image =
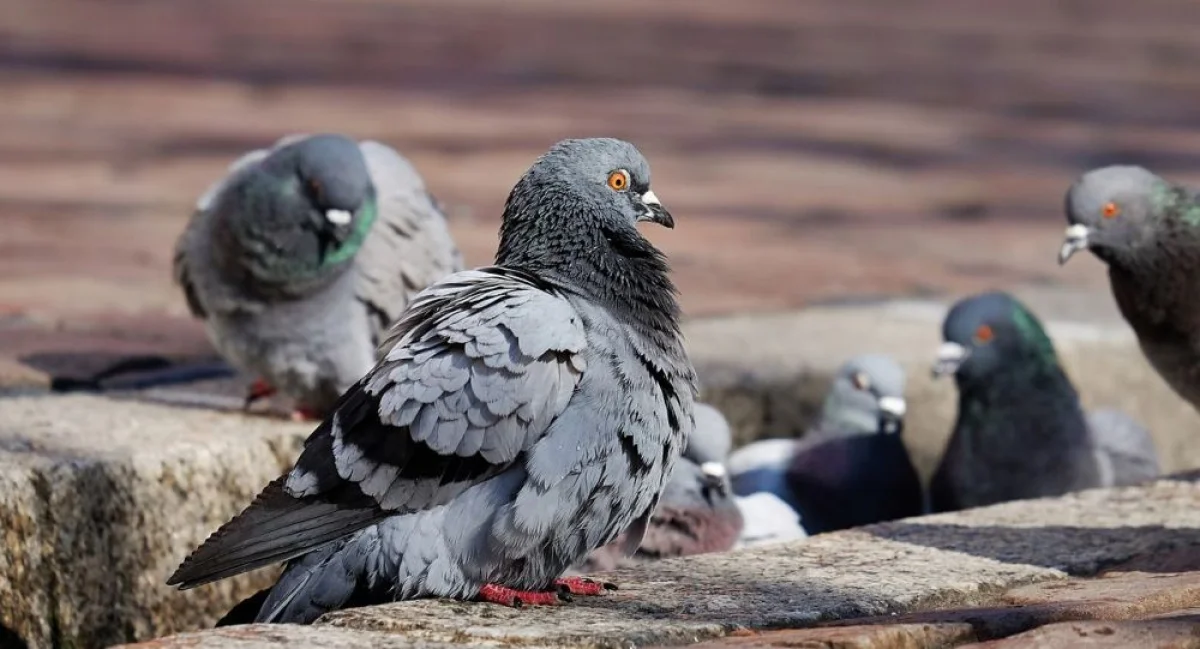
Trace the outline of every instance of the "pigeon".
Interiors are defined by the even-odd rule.
[[[867,353],[847,361],[836,373],[817,425],[798,440],[782,439],[763,440],[743,447],[732,455],[729,462],[734,492],[741,497],[764,491],[778,496],[799,514],[800,523],[809,535],[916,515],[923,512],[923,496],[918,476],[901,437],[906,404],[904,397],[905,378],[903,370],[891,357]]]
[[[1095,446],[1095,453],[1100,470],[1102,486],[1124,486],[1146,482],[1157,478],[1161,473],[1157,451],[1149,431],[1126,413],[1114,408],[1104,408],[1087,413],[1087,421]]]
[[[773,493],[763,491],[745,496],[735,496],[735,501],[743,517],[743,527],[735,548],[751,547],[806,538],[807,534],[798,513],[789,505]]]
[[[607,571],[652,560],[726,551],[735,547],[741,535],[743,523],[742,513],[732,495],[724,465],[716,462],[697,463],[685,455],[675,464],[669,480],[649,521],[640,545],[631,556],[627,556],[623,546],[625,539],[621,537],[594,551],[575,570],[581,573]]]
[[[269,149],[250,152],[235,162],[226,175],[203,194],[175,249],[174,272],[192,314],[203,321],[212,344],[231,365],[256,377],[245,404],[278,391],[295,401],[295,415],[318,420],[376,361],[376,347],[418,291],[462,267],[462,258],[451,238],[445,218],[413,166],[395,150],[374,141],[357,142],[339,135],[288,136]]]
[[[249,507],[214,533],[182,563],[167,582],[187,589],[280,561],[288,562],[279,580],[262,599],[254,621],[309,623],[326,611],[353,606],[426,597],[477,599],[505,605],[555,605],[570,595],[602,594],[606,583],[560,574],[625,531],[629,554],[639,546],[650,516],[693,427],[697,380],[681,339],[679,306],[665,257],[636,229],[639,221],[674,227],[674,221],[650,187],[650,166],[629,142],[606,138],[561,141],[540,157],[519,180],[506,201],[495,265],[443,277],[414,298],[385,341],[383,358],[342,396],[308,440],[294,468],[268,485]]]
[[[934,376],[954,375],[959,391],[958,415],[952,435],[931,483],[931,507],[936,511],[950,511],[1014,500],[1059,495],[1087,488],[1133,483],[1148,477],[1143,453],[1148,449],[1153,459],[1153,446],[1146,431],[1123,416],[1101,411],[1089,419],[1083,411],[1076,390],[1061,367],[1053,345],[1037,318],[1022,304],[1007,293],[996,291],[965,298],[951,308],[943,325],[943,339],[934,368]],[[1153,473],[1157,474],[1157,461],[1152,459]]]
[[[1200,204],[1191,192],[1138,166],[1110,166],[1089,171],[1075,181],[1066,194],[1065,211],[1069,224],[1058,258],[1063,265],[1077,252],[1086,248],[1107,265],[1111,288],[1120,311],[1135,333],[1142,351],[1152,366],[1181,398],[1200,410],[1200,298],[1200,231]]]
[[[715,462],[723,465],[727,460],[733,444],[732,431],[724,415],[716,408],[706,403],[698,402],[694,404],[695,421],[693,434],[689,439],[684,455],[698,463]]]

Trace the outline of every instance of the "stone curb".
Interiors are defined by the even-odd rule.
[[[248,591],[268,583],[270,573],[259,573],[185,594],[163,585],[166,577],[193,546],[246,503],[293,459],[310,427],[252,417],[175,408],[89,396],[23,396],[0,400],[0,523],[6,551],[0,554],[0,628],[23,638],[32,647],[93,647],[211,625],[213,620]]]
[[[183,556],[292,461],[311,425],[93,396],[41,396],[0,399],[0,519],[8,552],[0,557],[0,633],[6,627],[38,647],[86,637],[81,646],[96,646],[206,626],[234,602],[265,582],[269,575],[250,576],[179,594],[161,583]],[[955,397],[952,384],[931,382],[927,370],[944,306],[893,301],[875,306],[817,308],[795,313],[693,321],[685,327],[689,344],[705,385],[705,397],[726,411],[741,438],[797,434],[819,405],[832,372],[847,356],[871,350],[894,354],[910,371],[908,440],[918,464],[928,472],[952,423]],[[1200,465],[1200,450],[1188,442],[1200,418],[1167,389],[1141,358],[1128,332],[1117,325],[1089,326],[1051,321],[1050,329],[1086,401],[1124,406],[1153,427],[1167,468]],[[1011,580],[994,576],[979,583],[1010,587]],[[874,610],[862,607],[844,614],[869,615]]]
[[[366,633],[359,641],[348,634],[346,647],[368,647],[382,634],[414,643],[600,649],[655,645],[679,645],[727,637],[732,645],[762,629],[805,627],[832,620],[875,619],[886,639],[898,637],[921,643],[870,645],[928,647],[977,639],[968,610],[957,620],[899,622],[899,627],[886,623],[891,616],[963,606],[1035,607],[1052,592],[1036,585],[1056,582],[1079,596],[1063,596],[1061,607],[1084,611],[1096,592],[1130,592],[1127,603],[1094,610],[1095,615],[1133,616],[1200,604],[1200,573],[1171,576],[1139,588],[1131,575],[1111,577],[1106,591],[1104,580],[1068,581],[1068,575],[1088,576],[1136,558],[1193,548],[1200,526],[1200,485],[1178,480],[1165,480],[1139,487],[1084,492],[1060,498],[1012,503],[966,512],[918,518],[814,537],[800,542],[653,563],[610,574],[623,588],[606,597],[578,599],[570,605],[550,608],[510,609],[489,604],[426,600],[340,611],[324,616],[314,628],[334,627]],[[219,646],[201,633],[154,641],[137,647]],[[1012,626],[1009,633],[1024,631],[1040,619],[1029,614],[1026,623]],[[247,640],[246,647],[297,646],[269,639],[254,645]],[[247,634],[274,633],[261,627],[242,627]],[[825,629],[820,633],[844,635],[852,631]],[[207,632],[217,639],[228,630]]]

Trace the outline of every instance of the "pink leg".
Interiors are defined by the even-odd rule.
[[[527,605],[538,606],[552,606],[562,604],[563,600],[557,591],[523,591],[494,584],[486,584],[479,590],[479,598],[484,601],[512,607],[519,607]]]
[[[576,576],[557,579],[555,583],[560,588],[573,595],[590,596],[600,595],[610,590],[616,590],[617,586],[610,582],[604,582],[584,577],[580,577]]]
[[[298,406],[292,410],[290,416],[293,421],[301,422],[308,421],[320,421],[324,419],[322,416],[314,411],[301,406]]]
[[[252,404],[261,399],[272,396],[276,393],[276,389],[261,378],[255,380],[248,389],[244,403],[244,408],[249,408]]]

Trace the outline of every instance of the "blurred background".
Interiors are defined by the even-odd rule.
[[[678,217],[677,230],[649,233],[673,260],[688,315],[782,310],[809,304],[904,295],[948,297],[988,287],[1030,287],[1110,305],[1105,276],[1088,254],[1061,270],[1054,262],[1064,223],[1060,206],[1066,186],[1082,169],[1117,161],[1143,163],[1176,180],[1200,181],[1199,5],[1192,0],[1085,1],[995,0],[682,0],[574,2],[559,0],[3,0],[0,4],[0,358],[71,345],[94,346],[98,337],[114,349],[206,345],[170,279],[171,248],[198,195],[242,152],[294,131],[334,131],[386,141],[412,159],[449,212],[455,235],[472,265],[488,262],[494,250],[500,208],[512,183],[540,152],[562,137],[608,135],[632,139],[653,163],[656,192]]]

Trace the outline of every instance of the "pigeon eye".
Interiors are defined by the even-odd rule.
[[[308,181],[308,187],[312,196],[315,200],[319,200],[321,196],[321,185],[317,180],[313,179]]]
[[[869,389],[871,384],[868,376],[865,373],[859,372],[853,375],[852,382],[855,388],[859,390],[865,390]]]
[[[1114,202],[1107,202],[1102,209],[1102,216],[1106,219],[1110,219],[1114,218],[1120,214],[1120,207]]]
[[[630,180],[629,173],[621,168],[610,173],[608,177],[607,184],[612,190],[620,192],[624,191],[629,188]]]
[[[985,344],[991,341],[994,337],[994,333],[991,327],[985,324],[978,327],[975,332],[974,337],[975,342],[979,344]]]

